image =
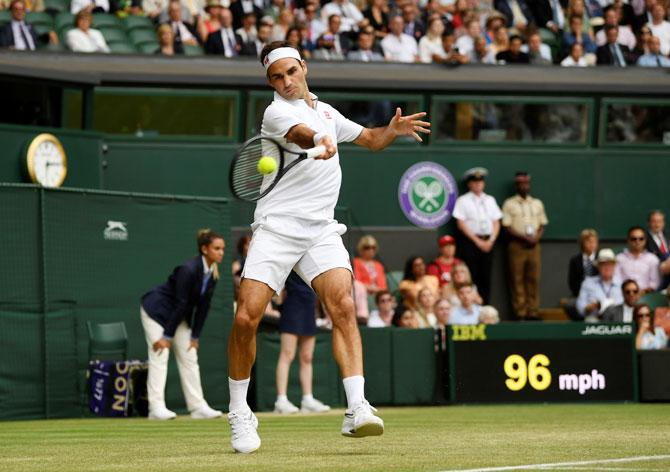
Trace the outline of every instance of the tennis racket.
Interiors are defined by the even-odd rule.
[[[300,152],[296,152],[285,149],[275,139],[264,137],[254,137],[245,142],[236,153],[230,167],[229,180],[232,193],[238,199],[251,202],[255,202],[270,193],[284,175],[291,169],[306,159],[313,158],[325,152],[325,146],[319,146]],[[277,166],[273,172],[263,175],[258,168],[259,161],[265,157],[273,158]],[[295,155],[297,158],[287,163],[286,155]]]

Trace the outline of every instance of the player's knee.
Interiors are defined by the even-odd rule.
[[[260,320],[260,317],[257,317],[250,314],[249,311],[243,309],[239,309],[235,316],[234,324],[237,329],[246,332],[255,332]]]

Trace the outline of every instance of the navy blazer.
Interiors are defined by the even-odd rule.
[[[574,297],[578,296],[582,283],[585,279],[582,252],[572,257],[569,262],[568,279],[568,283],[570,290]],[[598,275],[597,263],[594,259],[593,266],[595,271],[593,275]]]
[[[495,9],[502,13],[506,17],[507,21],[506,27],[513,27],[513,14],[512,9],[509,4],[507,0],[495,0],[494,5]],[[532,12],[524,0],[516,0],[519,6],[527,21],[528,25],[534,24],[535,22]]]
[[[14,47],[15,43],[11,22],[0,28],[0,48],[9,48]],[[31,24],[25,23],[26,26],[33,40],[33,43],[37,49],[40,42],[40,38]]]
[[[191,329],[191,338],[198,339],[209,310],[211,300],[216,284],[214,278],[210,277],[205,292],[200,295],[203,279],[203,267],[202,256],[198,255],[179,266],[175,268],[165,284],[155,287],[144,295],[141,300],[141,305],[149,316],[164,328],[164,336],[173,337],[176,329],[181,322],[185,320]]]

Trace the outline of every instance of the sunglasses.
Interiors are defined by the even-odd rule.
[[[651,313],[647,312],[640,312],[639,314],[638,312],[637,318],[651,317]]]
[[[392,302],[393,300],[393,298],[381,298],[379,301],[379,303]]]
[[[624,294],[635,294],[639,293],[639,290],[637,289],[627,289],[629,290],[624,290]]]
[[[645,239],[645,237],[631,237],[630,236],[629,241],[644,241]]]

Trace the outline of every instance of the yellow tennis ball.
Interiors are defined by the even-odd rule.
[[[275,171],[277,167],[277,164],[274,158],[268,156],[264,156],[259,159],[257,166],[257,169],[259,173],[266,175],[271,173]]]

